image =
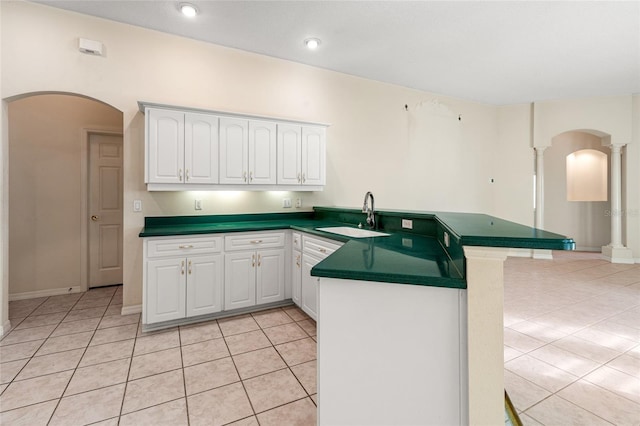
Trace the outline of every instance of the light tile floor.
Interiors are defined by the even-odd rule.
[[[10,302],[11,331],[0,341],[0,425],[162,425],[314,425],[316,420],[316,360],[315,323],[298,309],[293,307],[142,334],[139,315],[120,316],[122,293],[121,286],[91,290],[86,293]],[[594,254],[555,252],[553,261],[511,258],[505,264],[505,385],[525,425],[640,425],[640,265],[612,265]]]
[[[505,301],[504,328],[505,386],[524,425],[640,425],[640,265],[613,264],[601,259],[599,254],[574,252],[554,252],[554,260],[537,260],[522,258],[509,258],[505,264]]]
[[[122,287],[108,287],[91,290],[86,293],[10,302],[9,310],[12,329],[0,342],[0,424],[5,425],[173,425],[316,425],[316,323],[295,306],[148,333],[141,332],[140,314],[121,316]]]

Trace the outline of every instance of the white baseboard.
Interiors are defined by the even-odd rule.
[[[81,286],[75,286],[73,287],[68,287],[52,289],[34,291],[19,293],[9,294],[9,301],[21,300],[28,299],[43,297],[55,296],[81,292]]]
[[[508,251],[508,257],[526,257],[528,258],[533,257],[533,252],[531,249],[515,248],[509,248]]]
[[[553,260],[553,255],[552,250],[540,249],[534,249],[533,252],[533,256],[531,256],[535,259],[549,260]]]
[[[142,306],[140,303],[139,305],[123,306],[121,310],[121,315],[128,315],[140,313],[142,312]]]
[[[0,326],[0,337],[3,337],[6,331],[10,330],[11,327],[10,320],[7,320],[5,323]]]

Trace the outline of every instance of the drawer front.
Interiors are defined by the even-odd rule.
[[[325,257],[331,254],[343,245],[337,242],[330,242],[311,237],[303,236],[303,252],[306,253],[313,254],[317,256]]]
[[[297,232],[293,232],[292,235],[292,247],[297,250],[302,250],[302,238],[301,234]]]
[[[284,247],[285,241],[285,231],[281,232],[277,232],[244,234],[233,234],[225,236],[225,251],[248,250],[255,249]]]
[[[217,253],[222,251],[223,241],[222,237],[208,237],[199,238],[179,238],[151,240],[147,241],[147,257],[150,258],[170,256],[176,256],[200,254]]]

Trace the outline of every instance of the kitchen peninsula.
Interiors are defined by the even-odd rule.
[[[275,214],[163,217],[148,217],[140,236],[145,238],[143,322],[146,327],[167,326],[181,321],[207,319],[295,302],[318,321],[318,370],[319,424],[443,424],[498,424],[504,421],[503,392],[503,261],[516,250],[572,250],[575,244],[570,238],[481,214],[387,211],[376,211],[377,230],[389,235],[364,238],[355,238],[318,229],[348,226],[354,229],[367,218],[360,210],[331,207],[315,207],[313,212]],[[192,280],[199,295],[183,293],[192,287],[173,285],[174,280]],[[214,275],[218,286],[215,291],[201,284],[204,274]],[[310,250],[316,250],[324,259],[312,256]],[[196,306],[210,300],[207,306]]]

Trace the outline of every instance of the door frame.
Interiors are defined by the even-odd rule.
[[[81,241],[80,262],[81,267],[80,274],[81,278],[80,289],[83,293],[89,289],[89,227],[90,225],[89,212],[89,148],[91,135],[122,136],[124,146],[124,133],[122,129],[104,127],[94,127],[81,129],[81,139],[82,143],[81,150],[81,213],[82,220],[80,220]],[[124,162],[124,148],[123,150],[123,164]],[[124,215],[124,201],[123,203],[123,217]],[[122,235],[123,240],[124,242],[124,235]],[[124,187],[124,180],[122,184]]]

